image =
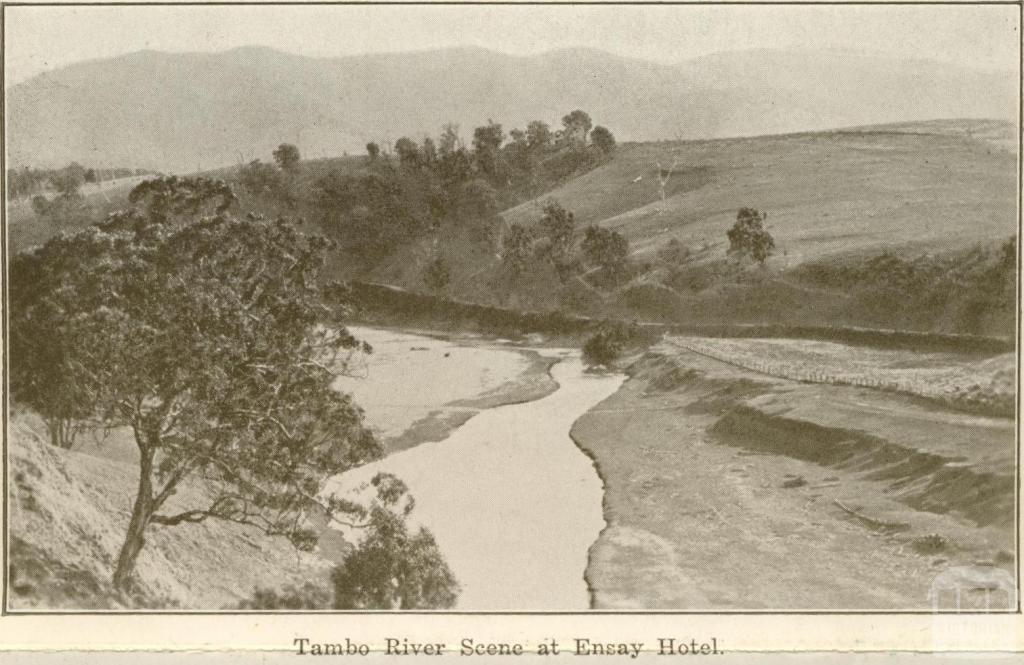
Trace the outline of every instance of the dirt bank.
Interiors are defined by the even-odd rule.
[[[608,525],[592,549],[587,575],[596,608],[763,609],[927,609],[932,578],[950,566],[981,563],[1012,569],[1014,436],[1012,420],[971,416],[922,405],[919,401],[864,388],[807,384],[760,375],[663,344],[632,365],[630,381],[574,424],[572,436],[595,459],[605,483],[605,515]]]
[[[10,479],[10,607],[17,609],[115,609],[125,606],[111,589],[110,578],[127,526],[138,475],[137,463],[117,459],[110,449],[106,458],[88,452],[60,450],[48,444],[39,421],[28,414],[16,414],[10,422],[8,444]],[[138,562],[139,593],[128,605],[150,608],[217,609],[230,608],[251,595],[255,587],[274,587],[311,580],[327,582],[328,562],[313,555],[299,553],[281,538],[269,538],[255,528],[213,520],[198,524],[152,528]],[[197,502],[198,487],[185,484],[170,502],[182,506]],[[110,441],[112,449],[124,442]]]

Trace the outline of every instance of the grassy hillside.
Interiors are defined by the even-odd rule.
[[[609,292],[584,294],[591,311],[613,311],[623,316],[686,322],[778,322],[823,325],[830,324],[1012,336],[1014,329],[1015,244],[1008,244],[1017,231],[1015,128],[1006,123],[976,120],[892,124],[835,131],[712,141],[622,145],[613,161],[542,196],[502,213],[507,223],[535,224],[543,201],[554,199],[575,212],[580,225],[596,224],[617,231],[630,240],[634,278]],[[767,212],[766,226],[777,245],[765,266],[741,265],[727,257],[727,233],[742,206]],[[666,200],[663,204],[657,175],[675,161],[678,165],[666,184]],[[664,259],[668,242],[677,241],[676,259]],[[579,285],[569,301],[581,299]]]
[[[674,237],[692,246],[714,246],[724,256],[726,229],[735,221],[737,208],[748,206],[768,212],[767,225],[779,248],[772,267],[783,268],[835,253],[907,245],[936,250],[958,248],[977,242],[1008,237],[1016,230],[1016,154],[1011,145],[1015,130],[1010,124],[982,121],[941,121],[826,132],[708,141],[624,144],[613,161],[541,197],[554,199],[575,212],[579,223],[604,225],[626,235],[637,255],[649,254]],[[506,221],[530,224],[538,218],[537,202],[527,202],[504,213]],[[657,163],[666,168],[678,159],[677,171],[669,178],[667,206],[661,205]]]
[[[1015,246],[1006,243],[1016,234],[1016,133],[1013,125],[989,119],[887,124],[823,132],[703,141],[628,143],[597,168],[567,180],[534,199],[502,212],[503,225],[487,243],[452,228],[414,239],[370,268],[356,257],[339,255],[331,268],[334,277],[371,279],[423,291],[424,266],[439,253],[451,264],[451,280],[444,295],[520,308],[572,310],[583,314],[688,323],[704,322],[830,324],[1010,336],[1014,333]],[[543,261],[513,278],[502,272],[500,243],[510,224],[536,225],[548,201],[557,201],[575,214],[578,230],[593,223],[619,232],[630,241],[630,273],[613,284],[599,283],[591,269],[563,282]],[[299,199],[291,204],[271,196],[251,196],[238,186],[240,211],[304,217],[313,229],[325,212],[316,201],[316,180],[330,172],[357,174],[367,167],[364,156],[304,161],[297,187]],[[727,233],[742,206],[763,210],[777,249],[764,265],[740,264],[727,255]],[[11,216],[10,236],[14,250],[39,242],[59,229],[22,211]],[[87,198],[97,216],[125,202],[122,194]],[[238,169],[223,169],[210,174],[233,181]],[[663,203],[659,179],[675,164],[665,183]],[[671,241],[675,241],[675,256],[664,255]]]

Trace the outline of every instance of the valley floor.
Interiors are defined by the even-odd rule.
[[[748,371],[663,342],[634,363],[625,386],[576,422],[571,435],[594,459],[605,482],[605,529],[593,547],[587,575],[596,609],[931,609],[929,591],[935,576],[956,565],[984,565],[1012,569],[1014,545],[1014,424],[1012,419],[980,417],[942,410],[909,397],[864,388],[803,383]]]
[[[553,571],[551,553],[522,558],[533,549],[517,545],[509,517],[547,502],[576,509],[543,508],[542,515],[575,519],[592,508],[595,527],[565,551],[579,553],[579,561],[558,569],[559,584],[587,584],[594,609],[739,610],[930,610],[929,590],[935,577],[955,566],[980,565],[1010,573],[1014,563],[1014,420],[953,410],[920,392],[909,394],[770,375],[799,366],[830,381],[839,375],[814,367],[806,344],[743,340],[719,341],[667,337],[631,361],[626,382],[573,409],[561,405],[575,390],[620,378],[569,371],[568,357],[552,349],[535,351],[468,334],[449,338],[362,327],[353,331],[377,350],[337,386],[353,393],[391,455],[382,464],[398,465],[419,500],[416,513],[436,533],[472,592],[485,593],[492,573],[473,575],[479,560],[539,581]],[[75,451],[56,450],[44,441],[41,425],[31,414],[15,413],[9,430],[11,602],[13,608],[122,608],[105,588],[123,533],[137,473],[131,441],[115,432],[104,442],[82,441]],[[340,536],[322,540],[321,556],[296,556],[289,546],[242,526],[211,523],[153,530],[139,563],[142,607],[231,608],[260,588],[326,578]],[[493,553],[479,557],[465,531],[475,523],[495,528]],[[917,361],[954,366],[952,359],[906,353],[899,371],[924,381]],[[565,438],[564,459],[544,461],[566,431],[595,464],[604,493],[588,461]],[[889,357],[850,347],[860,372]],[[494,489],[507,486],[539,499],[503,500]],[[562,526],[542,530],[525,514],[526,533],[563,533],[573,530]],[[579,485],[564,476],[573,456],[580,457]],[[529,609],[515,593],[499,603],[506,608]],[[546,551],[560,539],[539,539],[519,535]],[[488,606],[467,592],[465,610]],[[185,488],[178,500],[187,501],[199,489]],[[708,356],[727,351],[730,362]],[[757,361],[760,372],[739,366]],[[592,478],[593,492],[580,489]]]

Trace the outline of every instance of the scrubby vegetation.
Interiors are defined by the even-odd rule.
[[[54,169],[24,167],[7,169],[6,179],[7,197],[12,200],[24,199],[52,192],[62,195],[76,193],[83,185],[99,183],[128,177],[150,175],[152,171],[144,169],[114,168],[88,168],[75,161],[62,168]]]
[[[849,293],[853,299],[847,308],[869,322],[889,321],[889,327],[897,327],[901,321],[912,318],[923,319],[966,333],[981,333],[998,322],[1012,323],[1016,290],[1017,240],[1014,235],[1000,244],[980,244],[957,252],[913,254],[889,251],[808,263],[793,271],[796,277],[811,284],[839,289]]]
[[[238,604],[239,609],[254,610],[319,610],[331,608],[331,595],[329,590],[312,582],[307,582],[301,585],[287,585],[279,589],[267,588],[259,588],[255,589],[252,597]]]
[[[601,366],[610,367],[621,355],[629,343],[637,337],[638,333],[635,327],[623,324],[614,324],[610,323],[605,325],[599,331],[587,339],[582,350],[584,361],[591,366]]]

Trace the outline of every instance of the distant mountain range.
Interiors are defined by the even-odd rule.
[[[186,172],[268,157],[279,142],[295,142],[308,158],[361,151],[367,141],[388,142],[404,136],[436,135],[444,122],[457,122],[468,139],[474,127],[492,118],[509,129],[539,118],[557,126],[562,115],[576,107],[588,111],[596,123],[609,127],[620,141],[760,135],[886,122],[961,117],[1011,119],[1017,116],[1017,77],[1016,72],[975,70],[936,62],[820,51],[739,51],[706,56],[675,65],[658,64],[588,49],[561,50],[524,58],[478,48],[312,59],[260,47],[246,47],[218,53],[170,53],[143,51],[104,60],[84,62],[43,74],[8,89],[6,101],[9,166],[59,166],[75,160],[94,166],[117,166]]]

